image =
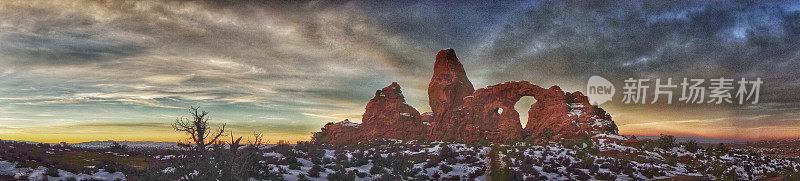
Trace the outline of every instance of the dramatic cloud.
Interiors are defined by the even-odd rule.
[[[761,106],[743,109],[738,106],[722,106],[706,109],[711,112],[691,114],[697,117],[723,114],[730,117],[720,117],[722,122],[731,123],[732,129],[757,126],[791,126],[794,131],[799,130],[800,123],[796,118],[770,116],[764,119],[743,121],[742,117],[757,117],[782,112],[795,112],[800,111],[796,106],[800,95],[791,93],[800,91],[797,83],[800,77],[796,72],[800,65],[800,13],[795,9],[786,9],[797,5],[788,3],[689,2],[677,3],[643,2],[639,3],[623,2],[548,1],[539,3],[522,13],[516,14],[509,19],[485,51],[481,66],[498,68],[484,72],[484,76],[491,80],[523,79],[546,84],[560,84],[568,90],[582,90],[582,81],[595,74],[612,79],[619,84],[626,78],[720,78],[760,77],[766,82],[762,89]],[[627,124],[644,122],[678,120],[673,112],[657,111],[648,112],[634,109],[630,106],[612,104],[607,106],[612,113],[635,116],[623,116],[618,121],[622,128]],[[655,110],[667,110],[666,105],[635,106]],[[646,114],[657,115],[668,119],[648,120]],[[672,123],[662,122],[658,129],[669,130]]]
[[[582,91],[589,76],[599,75],[621,83],[624,78],[668,78],[761,77],[764,81],[761,104],[682,108],[678,105],[631,106],[611,103],[606,105],[624,133],[649,134],[668,132],[687,124],[702,126],[710,120],[725,122],[732,131],[780,126],[800,131],[800,115],[788,113],[800,111],[800,73],[800,11],[796,2],[595,2],[581,1],[499,2],[468,4],[455,2],[323,2],[135,1],[15,1],[0,2],[0,136],[25,135],[31,138],[45,138],[44,128],[75,141],[98,139],[69,129],[73,127],[99,135],[114,135],[110,128],[138,130],[154,129],[153,135],[170,136],[168,123],[186,112],[183,108],[198,105],[212,112],[212,118],[238,128],[243,132],[261,131],[275,139],[302,140],[327,122],[348,119],[358,121],[374,91],[398,81],[409,103],[422,112],[429,110],[426,90],[431,74],[435,52],[445,48],[455,48],[476,88],[508,81],[527,80],[543,86],[558,85],[569,91]],[[657,125],[665,127],[647,131],[640,125]],[[725,132],[713,136],[744,137]],[[668,118],[676,113],[692,113],[688,116]],[[148,140],[157,136],[129,138]],[[526,99],[519,104],[530,104],[532,100]]]

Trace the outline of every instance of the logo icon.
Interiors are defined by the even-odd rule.
[[[615,93],[615,88],[613,84],[605,78],[598,76],[593,76],[589,78],[587,85],[587,91],[586,95],[589,99],[590,103],[594,105],[600,105],[607,102],[612,100],[612,98]]]

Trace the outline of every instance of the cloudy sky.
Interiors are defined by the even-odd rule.
[[[602,106],[611,113],[623,134],[650,135],[666,134],[720,138],[759,139],[800,137],[800,6],[797,2],[638,2],[543,1],[499,2],[335,2],[313,1],[296,2],[76,1],[12,1],[0,1],[0,139],[52,142],[75,142],[97,140],[137,140],[178,141],[181,135],[171,130],[170,123],[178,117],[186,115],[186,107],[199,106],[211,112],[212,123],[226,123],[240,135],[261,131],[270,140],[306,140],[325,123],[347,119],[358,121],[374,91],[397,81],[402,86],[407,102],[422,112],[429,111],[426,89],[432,74],[435,52],[454,47],[476,89],[508,81],[526,80],[544,87],[558,85],[568,91],[584,91],[589,76],[598,75],[611,80],[619,89],[626,78],[761,78],[763,82],[759,104],[674,104],[622,105],[620,95]],[[533,98],[525,98],[517,104],[524,121]]]

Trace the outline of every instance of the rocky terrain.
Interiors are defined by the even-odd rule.
[[[303,142],[293,145],[249,146],[239,149],[236,158],[247,160],[249,166],[241,169],[243,180],[487,180],[651,180],[669,179],[728,180],[795,180],[799,178],[800,160],[796,157],[775,157],[758,153],[754,150],[733,149],[725,145],[701,147],[690,142],[676,144],[671,136],[663,136],[655,140],[637,140],[611,134],[599,134],[567,142],[549,141],[535,144],[523,141],[513,141],[505,143],[441,141],[409,141],[378,139],[363,143],[334,145]],[[192,152],[169,149],[130,149],[109,147],[101,149],[91,149],[56,145],[23,143],[2,141],[0,145],[0,180],[114,180],[118,179],[139,180],[205,180],[220,177],[214,174],[217,167],[205,167],[197,164],[197,155]],[[228,161],[216,155],[227,152],[223,145],[214,145],[210,151],[214,165]]]
[[[738,149],[748,150],[752,150],[754,152],[767,155],[771,155],[785,157],[796,157],[800,156],[800,140],[792,139],[780,139],[778,140],[764,140],[732,144],[731,147]]]
[[[701,148],[689,143],[674,143],[668,135],[656,140],[632,140],[617,135],[599,134],[592,137],[587,137],[566,143],[550,142],[534,145],[528,142],[510,142],[505,144],[467,143],[434,141],[430,142],[390,140],[375,140],[368,143],[331,146],[308,144],[299,144],[295,146],[276,146],[264,151],[269,164],[279,172],[284,180],[369,180],[484,180],[488,178],[495,180],[649,180],[672,179],[727,180],[754,180],[774,178],[788,180],[799,178],[797,174],[800,164],[798,158],[777,158],[763,155],[747,150],[738,150],[725,147],[711,147]]]
[[[502,83],[475,90],[468,78],[462,65],[458,60],[454,50],[448,49],[438,52],[434,66],[434,73],[428,88],[429,101],[432,112],[420,113],[405,102],[400,85],[395,83],[377,91],[366,107],[361,124],[351,122],[347,120],[336,123],[329,123],[323,127],[321,132],[315,134],[315,141],[336,144],[364,142],[378,138],[408,140],[412,139],[455,140],[471,142],[487,141],[501,143],[511,140],[530,140],[536,142],[542,142],[546,140],[577,139],[583,135],[616,134],[617,128],[610,116],[602,108],[589,104],[588,98],[579,92],[565,92],[556,85],[546,89],[525,81]],[[529,117],[527,125],[523,128],[520,122],[519,113],[513,106],[524,96],[532,96],[537,101],[528,111]]]

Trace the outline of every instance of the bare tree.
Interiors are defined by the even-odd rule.
[[[248,143],[256,148],[258,148],[262,145],[263,141],[263,134],[258,132],[253,132],[253,136],[254,140],[251,142],[248,137]]]
[[[176,119],[172,126],[176,131],[185,133],[191,138],[190,142],[195,144],[202,157],[206,153],[206,145],[216,143],[219,137],[224,137],[225,127],[224,123],[219,127],[215,130],[217,131],[209,129],[207,111],[198,111],[199,107],[190,107],[189,112],[192,118],[185,118],[183,117]]]
[[[234,139],[235,137],[232,131],[230,132],[231,140],[231,141],[229,145],[230,146],[230,150],[235,153],[241,145],[240,142],[242,138],[241,136],[236,139]]]

